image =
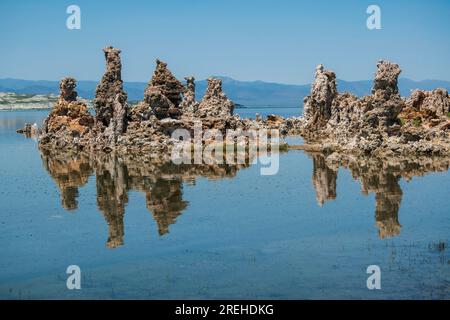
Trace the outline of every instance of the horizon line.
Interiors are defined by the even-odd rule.
[[[230,79],[234,81],[251,83],[258,82],[269,84],[275,84],[289,86],[300,86],[311,85],[312,82],[308,83],[298,84],[293,84],[280,82],[276,82],[261,80],[240,80],[229,76],[217,75],[209,76],[215,78],[225,78]],[[38,79],[27,79],[19,78],[8,77],[4,78],[0,78],[0,80],[15,80],[22,81],[45,82],[60,82],[63,78],[58,80]],[[416,80],[411,78],[405,77],[399,77],[398,80],[408,80],[416,82],[424,82],[431,81],[450,82],[450,80],[436,79],[428,79]],[[340,78],[336,78],[337,81],[354,82],[360,82],[373,81],[373,79],[349,80],[342,79]],[[122,80],[124,84],[125,83],[147,83],[151,80],[146,81]],[[77,82],[100,82],[102,79],[96,80],[89,80],[83,79],[79,80],[74,77]],[[195,80],[195,82],[206,81],[210,77],[203,79]],[[181,83],[185,81],[179,79]],[[71,77],[70,75],[65,77]]]

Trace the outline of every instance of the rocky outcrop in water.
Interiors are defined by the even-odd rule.
[[[298,121],[291,121],[280,118],[276,121],[243,119],[233,114],[234,104],[223,92],[221,79],[208,78],[208,87],[201,102],[195,101],[195,83],[193,77],[186,77],[186,88],[172,75],[165,62],[157,60],[156,69],[144,93],[144,100],[128,110],[127,95],[124,91],[121,76],[120,50],[112,47],[108,47],[103,50],[106,61],[106,71],[97,87],[94,101],[95,117],[91,116],[83,102],[77,100],[77,94],[75,90],[76,82],[74,78],[66,78],[61,84],[61,92],[59,101],[45,122],[38,142],[42,148],[66,150],[95,150],[108,153],[113,151],[123,154],[130,152],[150,154],[154,157],[170,157],[170,151],[177,141],[172,138],[172,133],[178,129],[184,129],[191,133],[191,140],[199,119],[203,130],[212,129],[216,130],[225,136],[228,129],[235,130],[251,130],[280,128],[286,133],[293,129]],[[214,138],[202,136],[202,143],[214,142]],[[237,138],[226,142],[235,143]],[[248,136],[244,140],[248,142]]]
[[[185,77],[186,83],[187,81],[186,87],[184,93],[183,101],[181,103],[180,107],[184,116],[189,116],[191,117],[195,115],[198,110],[199,103],[195,100],[195,81],[194,77]]]
[[[88,149],[122,153],[133,152],[149,153],[155,156],[168,155],[176,142],[171,135],[178,129],[185,129],[193,135],[197,121],[201,121],[202,130],[213,129],[225,135],[228,130],[238,130],[279,129],[281,135],[301,134],[305,139],[308,150],[388,156],[411,154],[420,154],[450,156],[450,126],[449,95],[445,89],[436,89],[432,91],[415,91],[410,98],[403,99],[398,92],[398,78],[401,71],[397,64],[381,60],[377,66],[371,95],[359,98],[351,93],[338,93],[335,73],[324,69],[323,64],[317,67],[310,95],[305,98],[303,117],[285,118],[271,114],[264,120],[243,119],[233,114],[235,105],[224,93],[221,79],[210,78],[203,98],[199,103],[195,99],[195,83],[193,77],[186,77],[186,86],[176,79],[164,62],[157,60],[155,70],[144,93],[144,100],[128,111],[127,95],[124,91],[121,76],[120,50],[108,46],[104,51],[106,62],[106,71],[97,88],[94,103],[96,112],[95,119],[87,111],[86,105],[77,99],[75,79],[67,78],[62,81],[60,98],[44,124],[39,142],[42,147],[65,149]],[[205,138],[201,141],[205,144],[211,143],[211,138]],[[227,139],[226,144],[236,142]]]
[[[94,124],[94,119],[88,111],[86,104],[82,101],[77,100],[76,81],[74,78],[67,77],[61,80],[60,85],[60,94],[58,99],[49,115],[45,120],[41,129],[40,138],[40,144],[49,148],[64,149],[75,149],[82,148],[89,145],[93,136],[92,131]]]
[[[182,84],[178,81],[167,67],[166,63],[156,59],[156,68],[151,79],[148,84],[144,94],[144,100],[132,109],[131,114],[131,121],[145,121],[150,120],[152,116],[160,120],[168,118],[177,119],[181,116],[183,107],[183,105],[181,105],[182,95],[185,89]]]
[[[305,98],[305,114],[306,126],[308,130],[314,129],[320,134],[326,135],[330,134],[347,138],[360,138],[367,135],[377,136],[386,135],[390,126],[397,124],[397,117],[404,104],[398,92],[397,81],[400,70],[398,65],[381,60],[378,64],[371,96],[367,96],[360,99],[353,95],[348,93],[339,94],[336,89],[336,75],[331,71],[324,71],[322,65],[318,66],[316,73],[316,78],[312,86],[311,95]]]
[[[335,73],[324,69],[323,65],[318,65],[316,69],[315,79],[312,85],[311,94],[304,99],[304,109],[305,127],[311,130],[319,129],[324,126],[332,116],[332,104],[337,95],[336,82],[336,77]]]
[[[167,67],[166,63],[160,60],[156,60],[156,68],[152,77],[144,94],[144,101],[150,108],[155,116],[159,119],[168,118],[177,118],[181,115],[181,111],[179,107],[182,99],[182,95],[184,88],[180,81],[178,81]]]
[[[22,134],[29,138],[37,136],[39,133],[39,129],[37,124],[25,123],[24,127],[16,131],[17,133]]]
[[[97,144],[101,145],[112,146],[116,143],[119,136],[126,132],[127,126],[127,114],[128,110],[127,99],[127,95],[123,89],[123,82],[121,78],[121,68],[122,68],[120,56],[121,51],[112,47],[108,47],[103,49],[106,61],[106,71],[96,89],[96,96],[94,100],[94,107],[96,111],[95,118],[97,127],[101,134],[97,140]]]
[[[336,89],[336,77],[333,72],[324,70],[320,64],[316,71],[316,79],[312,85],[311,94],[304,99],[305,107],[301,127],[301,132],[306,138],[308,143],[321,145],[323,150],[330,149],[345,152],[351,152],[373,154],[403,154],[407,153],[416,154],[431,154],[450,155],[450,122],[448,118],[443,116],[448,107],[448,94],[439,89],[428,93],[421,92],[414,93],[411,99],[405,101],[400,95],[398,89],[398,77],[401,71],[398,65],[387,61],[380,61],[377,65],[377,70],[371,95],[359,98],[349,93],[338,93]],[[414,128],[413,121],[405,123],[404,119],[411,119],[411,115],[419,109],[435,110],[431,114],[440,115],[436,128],[432,129],[426,127]]]
[[[417,90],[413,91],[410,97],[406,101],[406,106],[400,114],[400,119],[407,120],[416,121],[416,123],[431,126],[435,126],[445,121],[450,115],[450,97],[447,90],[440,88],[431,91]]]
[[[222,89],[222,80],[215,78],[208,78],[208,84],[205,95],[199,105],[195,116],[199,118],[205,118],[209,117],[216,118],[226,118],[233,115],[235,105],[225,94]]]
[[[182,99],[182,95],[184,88],[180,81],[176,79],[169,69],[167,67],[167,63],[166,63],[158,59],[156,61],[156,68],[150,81],[148,85],[147,90],[151,88],[159,90],[164,96],[168,98],[177,109]]]

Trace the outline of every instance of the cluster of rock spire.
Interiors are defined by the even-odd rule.
[[[87,110],[86,104],[82,101],[77,101],[76,80],[72,78],[64,78],[60,84],[60,97],[52,112],[46,120],[42,129],[40,140],[40,144],[45,147],[49,147],[81,149],[97,149],[110,150],[116,147],[127,131],[129,124],[135,130],[142,130],[147,124],[141,126],[141,122],[153,121],[153,130],[152,134],[158,136],[158,129],[159,120],[189,118],[195,117],[204,118],[226,118],[233,115],[234,103],[226,97],[222,89],[222,83],[220,79],[209,78],[206,92],[201,102],[195,101],[195,83],[194,77],[185,77],[187,84],[183,85],[169,70],[166,63],[160,60],[156,60],[156,68],[144,92],[144,100],[131,109],[127,102],[127,94],[124,90],[121,74],[122,66],[120,56],[121,51],[112,47],[103,48],[106,62],[106,70],[100,82],[97,86],[94,102],[95,116],[91,116]]]
[[[123,82],[121,76],[121,68],[122,68],[120,56],[121,51],[112,47],[108,47],[103,49],[106,61],[106,71],[96,89],[96,96],[94,100],[94,106],[96,113],[95,121],[99,130],[104,136],[108,144],[115,144],[119,136],[126,131],[128,121],[127,116],[128,107],[127,102],[127,95],[123,88]]]
[[[172,146],[171,133],[178,128],[193,130],[193,121],[200,118],[205,129],[213,128],[224,132],[228,129],[240,130],[279,129],[282,135],[301,134],[308,145],[320,150],[377,154],[402,154],[406,153],[421,154],[450,155],[450,98],[446,89],[436,89],[432,91],[415,90],[409,98],[401,98],[398,88],[398,78],[401,71],[397,64],[382,60],[378,62],[371,95],[359,97],[349,93],[338,93],[335,73],[324,69],[323,64],[317,67],[314,81],[311,88],[311,94],[304,99],[304,110],[303,117],[284,118],[272,115],[263,120],[242,119],[234,114],[234,103],[224,94],[221,79],[209,78],[206,91],[201,101],[195,99],[195,77],[185,77],[186,85],[182,84],[171,72],[164,61],[156,60],[156,68],[145,90],[143,101],[132,107],[128,105],[121,74],[120,50],[108,46],[104,51],[106,62],[106,71],[97,87],[94,102],[95,116],[91,116],[84,102],[77,99],[76,82],[74,78],[64,78],[60,85],[60,98],[41,129],[40,146],[47,148],[72,149],[117,150],[124,152],[136,151],[151,152],[168,152]]]
[[[59,99],[44,123],[39,138],[40,148],[45,150],[43,158],[47,169],[57,182],[61,190],[63,206],[68,209],[77,208],[78,187],[86,183],[89,176],[95,171],[97,183],[97,203],[110,227],[108,246],[115,247],[123,243],[123,218],[130,189],[145,191],[147,207],[154,215],[161,235],[168,232],[168,228],[186,207],[187,203],[182,199],[182,182],[200,175],[219,177],[234,175],[240,167],[200,166],[176,166],[162,158],[161,154],[168,155],[173,142],[170,134],[178,128],[193,130],[195,120],[201,119],[204,128],[213,128],[224,132],[228,129],[279,129],[283,135],[300,133],[306,140],[305,150],[321,152],[311,154],[313,161],[313,183],[318,203],[322,206],[326,201],[337,197],[336,182],[339,166],[349,168],[353,176],[360,179],[364,193],[374,192],[376,201],[375,217],[381,237],[395,236],[401,229],[398,217],[402,194],[398,179],[434,171],[448,170],[448,157],[431,162],[429,155],[450,156],[450,98],[446,89],[437,89],[430,91],[416,90],[407,98],[400,97],[397,81],[401,71],[397,64],[386,61],[378,61],[371,95],[359,97],[349,93],[339,93],[335,73],[319,65],[316,69],[315,79],[311,87],[311,94],[305,98],[303,117],[286,119],[271,114],[266,120],[241,119],[234,114],[234,103],[224,94],[221,79],[209,78],[207,89],[201,101],[195,99],[195,77],[185,77],[186,84],[181,83],[170,71],[165,63],[157,59],[155,70],[144,92],[144,99],[132,108],[128,105],[121,75],[120,50],[108,46],[104,51],[106,62],[106,71],[97,87],[94,101],[95,115],[90,114],[84,101],[77,98],[76,80],[69,77],[61,80]],[[72,148],[78,156],[71,160],[66,158],[66,153],[57,153]],[[139,152],[146,154],[149,158],[140,158]],[[425,156],[416,160],[411,154]],[[158,172],[171,179],[160,178]],[[113,150],[118,152],[91,152]]]
[[[377,65],[377,71],[375,77],[371,96],[360,98],[348,93],[339,94],[337,89],[335,72],[324,70],[323,64],[317,67],[315,80],[312,85],[311,94],[305,98],[304,106],[305,129],[319,131],[326,129],[330,129],[335,130],[340,127],[347,128],[346,133],[354,135],[365,128],[379,128],[382,132],[389,126],[397,122],[398,113],[403,109],[404,103],[399,95],[397,83],[398,77],[400,73],[400,69],[398,65],[385,61],[380,61]]]
[[[312,85],[311,94],[304,99],[304,113],[301,126],[302,134],[309,139],[310,143],[319,142],[324,148],[329,148],[344,151],[359,151],[365,153],[374,153],[390,151],[401,153],[407,152],[418,153],[449,154],[450,100],[447,90],[443,89],[436,89],[432,91],[415,90],[410,97],[405,99],[401,97],[398,88],[398,77],[401,71],[397,64],[382,60],[378,62],[371,95],[359,98],[349,93],[338,93],[335,73],[324,69],[322,65],[317,66],[315,79]]]

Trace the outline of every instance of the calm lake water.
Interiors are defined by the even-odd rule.
[[[0,299],[63,298],[213,299],[218,298],[245,299],[333,299],[338,298],[361,299],[450,299],[450,219],[449,174],[445,165],[435,169],[432,162],[427,170],[421,177],[414,176],[422,167],[411,162],[399,177],[398,169],[377,163],[363,168],[350,166],[337,168],[328,167],[322,155],[291,151],[281,154],[278,175],[260,176],[260,164],[237,166],[176,166],[172,164],[155,165],[130,158],[123,159],[112,156],[93,158],[87,155],[41,154],[35,141],[14,133],[27,122],[40,123],[49,111],[13,111],[0,113]],[[79,265],[82,273],[81,290],[68,290],[66,268],[70,265]],[[366,285],[368,265],[378,265],[381,269],[381,290],[368,290]],[[272,110],[237,109],[242,115],[277,113],[287,116],[300,114],[298,109]]]

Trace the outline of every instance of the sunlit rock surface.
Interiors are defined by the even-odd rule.
[[[336,89],[335,74],[331,71],[326,71],[321,64],[316,68],[316,77],[311,89],[311,94],[305,98],[304,114],[301,120],[301,132],[308,144],[315,144],[323,150],[332,150],[347,153],[390,155],[413,154],[411,155],[428,154],[446,156],[450,155],[450,127],[448,94],[445,90],[437,89],[431,92],[416,91],[410,99],[403,99],[400,95],[398,89],[398,77],[401,71],[399,65],[382,60],[378,62],[371,95],[359,98],[349,93],[338,93]],[[434,119],[430,121],[422,121],[431,117]],[[435,125],[422,125],[426,123]],[[417,115],[422,112],[423,116]]]
[[[48,148],[65,149],[71,149],[75,148],[79,145],[84,146],[90,144],[91,140],[93,136],[94,118],[88,111],[86,104],[82,101],[77,101],[76,83],[75,79],[69,77],[61,80],[60,85],[60,94],[58,99],[48,117],[45,119],[41,129],[40,140],[40,144]]]

